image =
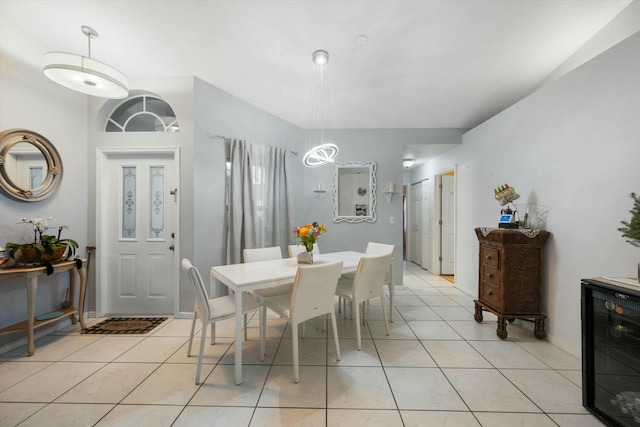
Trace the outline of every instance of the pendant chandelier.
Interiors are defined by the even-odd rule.
[[[119,99],[125,98],[128,94],[128,80],[125,75],[108,65],[91,58],[91,38],[97,38],[98,34],[95,30],[87,26],[82,26],[81,31],[88,37],[88,57],[64,52],[49,52],[44,55],[43,73],[54,82],[72,90],[96,97]]]
[[[328,64],[329,58],[329,54],[324,50],[317,50],[312,55],[312,60],[315,66],[318,67],[319,77],[319,87],[312,92],[310,104],[309,123],[309,127],[307,132],[308,140],[308,146],[312,146],[305,154],[303,158],[304,165],[308,167],[317,167],[334,161],[338,153],[338,147],[325,139],[325,131],[328,124],[328,101],[327,91],[325,87],[324,72],[324,67]]]

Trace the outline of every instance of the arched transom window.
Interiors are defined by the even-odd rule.
[[[175,132],[179,131],[179,125],[175,114],[170,105],[163,100],[149,95],[141,95],[124,101],[115,109],[107,121],[105,128],[105,132]]]

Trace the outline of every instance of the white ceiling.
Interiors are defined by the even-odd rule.
[[[209,1],[205,0],[0,0],[0,15],[24,28],[25,35],[37,39],[42,44],[42,55],[49,49],[87,54],[87,40],[80,30],[81,25],[92,26],[100,35],[92,43],[92,57],[111,65],[131,77],[193,75],[302,128],[308,125],[311,86],[317,78],[310,58],[313,51],[325,48],[331,55],[326,74],[330,96],[331,128],[472,128],[529,94],[552,72],[628,5],[631,0],[391,0],[376,1],[264,0]],[[355,42],[358,35],[367,35],[368,43],[361,47]]]

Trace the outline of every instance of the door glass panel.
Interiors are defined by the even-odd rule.
[[[164,218],[165,214],[164,205],[164,196],[165,170],[164,166],[150,167],[150,196],[151,200],[150,207],[150,226],[149,235],[150,239],[164,239]]]
[[[123,188],[122,217],[122,223],[121,238],[132,239],[136,238],[136,167],[122,167],[123,179]]]

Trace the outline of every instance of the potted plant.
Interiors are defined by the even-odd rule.
[[[623,227],[617,229],[622,232],[623,237],[627,239],[627,242],[636,247],[640,247],[640,198],[635,193],[631,193],[631,197],[634,201],[633,207],[630,211],[632,216],[630,222],[622,221]],[[640,262],[638,265],[638,280],[640,283]]]
[[[46,221],[52,218],[23,218],[21,222],[32,224],[34,229],[34,241],[26,243],[7,243],[5,248],[9,249],[9,256],[14,259],[22,262],[39,264],[42,262],[53,262],[65,258],[74,257],[79,244],[74,239],[61,239],[61,231],[69,227],[65,225],[58,227],[58,236],[42,234],[48,229]]]

